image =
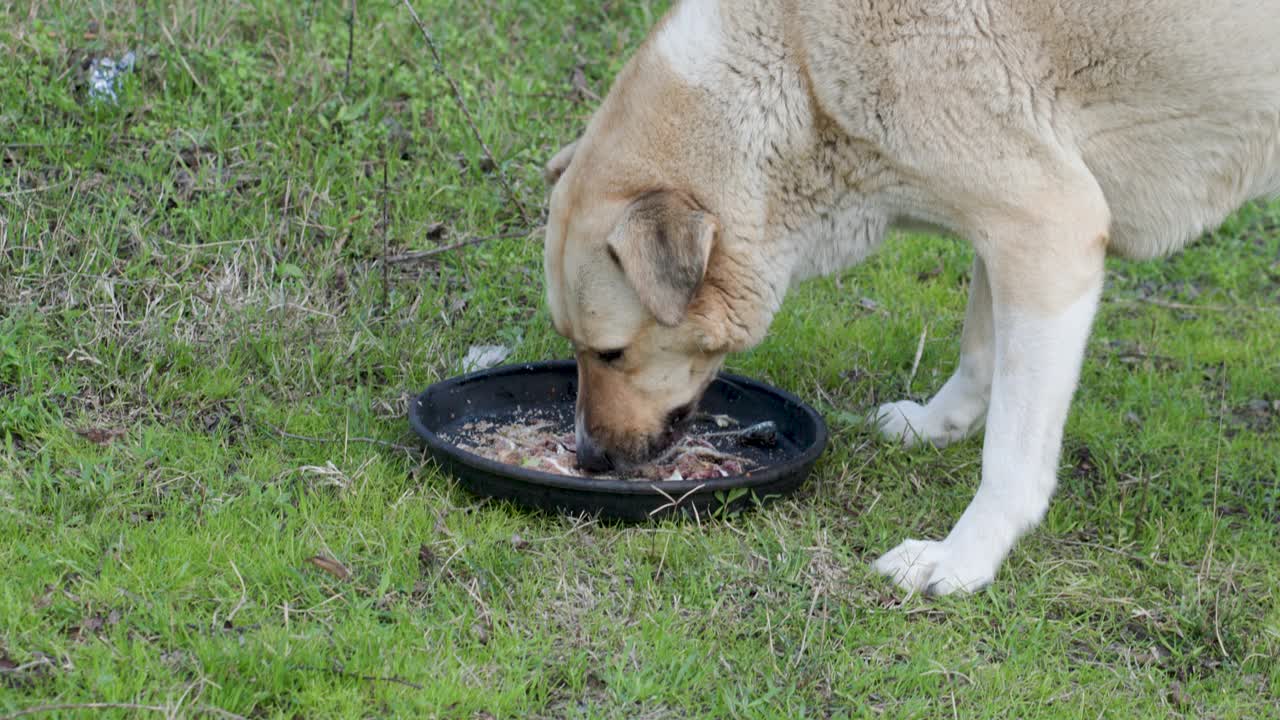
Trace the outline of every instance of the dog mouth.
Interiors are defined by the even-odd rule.
[[[678,407],[669,412],[664,420],[662,432],[648,441],[639,453],[629,456],[614,457],[614,465],[620,469],[633,468],[645,465],[665,455],[685,438],[695,416],[697,402],[694,401]]]
[[[663,422],[663,430],[655,436],[651,436],[647,441],[627,448],[617,448],[603,449],[591,442],[584,445],[585,452],[579,451],[578,464],[584,469],[594,472],[619,471],[624,472],[644,466],[663,456],[684,439],[694,418],[697,405],[696,401],[678,407],[669,412]]]
[[[649,448],[649,456],[656,456],[666,451],[683,437],[691,424],[696,408],[696,403],[692,402],[676,408],[669,413],[664,421],[664,430],[660,435],[655,446]]]
[[[703,380],[690,400],[668,411],[662,419],[658,432],[644,436],[633,435],[621,438],[602,427],[593,428],[598,432],[591,432],[590,424],[585,427],[582,422],[586,417],[578,419],[579,427],[588,430],[579,440],[586,440],[593,448],[585,459],[580,453],[578,466],[591,472],[613,471],[624,472],[646,466],[669,453],[683,441],[697,418],[700,404],[704,394],[714,378],[715,372]],[[596,438],[602,438],[606,442],[598,444],[592,441]]]

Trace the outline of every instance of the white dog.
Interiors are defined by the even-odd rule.
[[[970,506],[942,541],[907,540],[876,561],[875,568],[912,590],[943,594],[987,585],[1018,538],[1042,519],[1054,489],[1063,429],[1103,281],[1105,254],[1146,259],[1174,252],[1252,198],[1280,192],[1280,3],[1275,0],[811,0],[683,0],[665,16],[619,76],[580,140],[556,154],[546,171],[554,186],[545,252],[548,300],[556,329],[574,342],[580,370],[578,425],[581,463],[596,468],[642,461],[670,443],[727,354],[759,343],[788,289],[806,277],[839,270],[866,257],[892,225],[921,224],[965,238],[977,251],[957,371],[926,405],[905,401],[882,406],[876,415],[885,434],[906,443],[950,444],[985,427],[981,485]]]

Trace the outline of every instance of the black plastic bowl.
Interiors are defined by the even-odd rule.
[[[673,514],[698,515],[739,509],[756,500],[765,501],[795,490],[805,479],[827,444],[828,432],[820,415],[793,395],[744,377],[722,374],[710,385],[700,405],[700,412],[728,415],[744,426],[770,420],[778,427],[778,441],[763,466],[740,475],[706,480],[652,481],[566,476],[500,463],[460,449],[452,440],[466,423],[484,420],[502,424],[529,412],[571,419],[577,390],[577,370],[573,360],[503,366],[439,382],[422,393],[410,409],[410,422],[437,461],[469,490],[479,495],[505,499],[525,506],[555,512],[585,513],[619,520],[643,521]]]

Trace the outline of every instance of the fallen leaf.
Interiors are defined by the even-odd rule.
[[[938,277],[943,272],[944,268],[943,262],[939,261],[935,267],[922,271],[917,274],[918,280],[922,282]]]
[[[1167,691],[1169,702],[1175,707],[1183,707],[1191,704],[1191,698],[1185,691],[1180,682],[1174,681],[1169,686]]]
[[[34,609],[43,609],[49,607],[52,603],[53,597],[57,588],[51,584],[46,584],[44,590],[41,595],[37,596],[33,602]]]
[[[0,688],[9,688],[21,690],[31,688],[37,679],[47,673],[48,669],[39,658],[38,652],[36,656],[37,660],[24,666],[19,664],[2,651],[0,651]]]
[[[530,543],[518,534],[512,534],[511,543],[514,548],[518,550],[523,550],[530,547]]]
[[[473,372],[490,368],[499,364],[511,354],[511,348],[499,345],[472,345],[462,361],[462,369],[464,373]]]
[[[858,383],[870,376],[868,372],[860,368],[857,367],[841,372],[839,376],[844,380],[851,383]]]
[[[99,615],[92,615],[82,620],[79,625],[74,626],[67,630],[68,637],[79,640],[84,639],[88,636],[97,633],[103,629],[106,623],[104,619]]]
[[[194,664],[194,659],[191,653],[181,649],[164,651],[160,653],[159,658],[161,663],[170,670],[174,671]]]
[[[437,561],[437,557],[430,547],[424,543],[420,545],[418,552],[418,557],[420,570],[425,572],[434,566]]]
[[[1266,399],[1258,398],[1250,401],[1244,405],[1231,409],[1231,419],[1240,424],[1245,425],[1254,430],[1263,431],[1267,429],[1280,418],[1280,401],[1271,401]]]
[[[318,555],[307,558],[306,562],[328,573],[338,579],[344,581],[350,578],[351,573],[343,564],[336,560],[322,555]]]
[[[588,85],[583,67],[578,66],[574,68],[571,77],[571,85],[573,90],[573,94],[578,98],[584,100],[590,100],[594,102],[600,102],[600,97]]]
[[[76,429],[75,432],[91,442],[100,445],[107,445],[117,439],[126,435],[127,431],[122,428],[85,428],[81,429]]]
[[[184,168],[179,168],[175,171],[174,178],[174,183],[176,191],[176,195],[184,202],[188,202],[194,196],[197,186],[195,177],[191,172]]]
[[[584,677],[586,687],[594,691],[599,692],[605,690],[607,687],[607,683],[594,672],[588,672],[585,678]]]

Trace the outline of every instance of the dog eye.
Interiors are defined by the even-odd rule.
[[[600,360],[606,363],[611,363],[621,359],[624,353],[624,349],[616,349],[614,350],[600,351],[596,353]]]

